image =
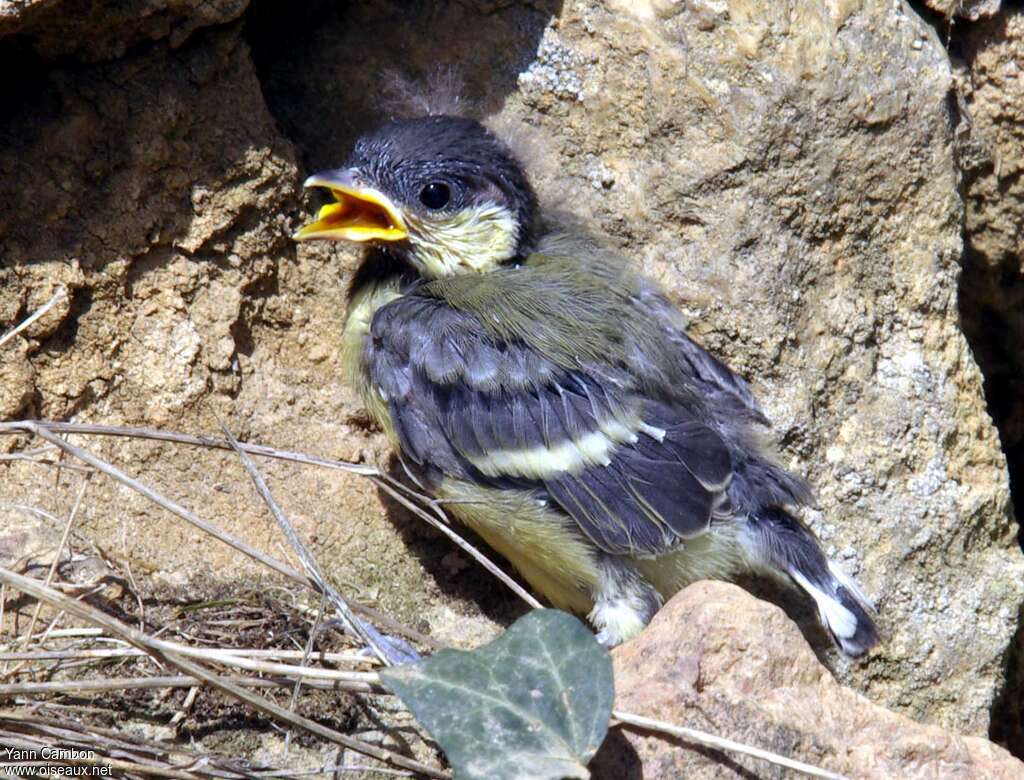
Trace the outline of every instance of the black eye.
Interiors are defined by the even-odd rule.
[[[427,207],[431,209],[440,209],[447,205],[450,199],[451,195],[449,187],[445,183],[436,181],[428,184],[423,188],[420,194],[420,201]]]

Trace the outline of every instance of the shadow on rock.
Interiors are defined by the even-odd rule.
[[[378,489],[378,495],[388,518],[400,535],[409,552],[419,561],[445,596],[458,601],[471,602],[486,617],[506,627],[530,608],[491,574],[460,550],[446,537],[385,492]],[[465,526],[453,521],[453,530],[518,581],[519,577],[510,565],[488,547],[486,543]],[[407,482],[399,464],[394,461],[389,471],[393,477]]]
[[[549,0],[528,4],[444,2],[414,2],[338,3],[319,0],[265,0],[254,3],[246,18],[246,31],[268,106],[288,138],[298,147],[308,172],[337,166],[345,160],[356,138],[388,116],[397,96],[389,86],[389,76],[425,85],[439,72],[450,71],[461,86],[459,97],[469,114],[480,116],[496,112],[516,88],[518,76],[534,58],[546,24],[560,11],[561,0]]]

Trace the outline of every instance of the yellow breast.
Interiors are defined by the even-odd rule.
[[[372,384],[364,360],[364,352],[374,314],[384,305],[401,296],[401,278],[392,276],[369,282],[353,291],[349,303],[343,330],[341,355],[342,367],[346,381],[356,390],[368,411],[385,432],[394,447],[399,447],[386,404]]]

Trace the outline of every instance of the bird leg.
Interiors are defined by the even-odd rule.
[[[602,553],[598,562],[599,575],[597,589],[593,594],[595,605],[588,618],[597,631],[596,638],[601,644],[610,649],[633,637],[643,629],[662,605],[663,597],[626,559]]]

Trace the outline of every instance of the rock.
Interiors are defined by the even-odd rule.
[[[968,27],[961,40],[968,65],[960,80],[965,116],[965,131],[961,157],[965,173],[965,230],[967,247],[961,297],[964,327],[986,376],[986,391],[993,416],[998,426],[1018,495],[1024,500],[1024,449],[1024,195],[1022,151],[1024,139],[1024,10],[1016,7],[988,21]]]
[[[1024,140],[1024,10],[1007,6],[999,16],[962,28],[956,42],[965,57],[958,82],[962,110],[960,158],[965,180],[965,260],[960,296],[964,328],[986,377],[985,386],[990,411],[999,429],[1009,466],[1016,507],[1024,506],[1024,194],[1022,152]],[[1010,743],[1018,754],[1024,750],[1024,637],[1019,632],[1009,666],[1013,684],[1004,695],[993,726],[993,734]]]
[[[54,59],[71,56],[87,61],[94,61],[122,56],[131,46],[168,37],[173,46],[181,45],[197,28],[226,23],[238,18],[248,6],[248,0],[120,0],[114,3],[97,0],[0,0],[0,37],[18,34],[30,41],[35,52],[45,59]]]
[[[925,6],[945,16],[953,24],[955,19],[976,20],[994,16],[1000,11],[1002,0],[925,0]]]
[[[301,200],[302,175],[342,161],[355,137],[389,110],[381,101],[388,67],[418,81],[455,51],[467,81],[458,105],[518,132],[543,192],[595,224],[661,282],[690,316],[694,335],[751,380],[778,427],[784,460],[816,484],[822,509],[807,516],[829,549],[879,603],[885,644],[866,664],[850,668],[830,655],[838,676],[880,704],[969,733],[986,733],[1024,593],[1024,568],[1009,503],[1005,464],[956,311],[961,210],[949,107],[950,64],[934,30],[900,3],[648,1],[413,4],[297,4],[259,3],[238,22],[192,34],[181,46],[164,11],[197,20],[199,4],[146,4],[124,25],[117,14],[95,39],[65,37],[76,58],[28,66],[5,105],[0,152],[0,331],[39,306],[32,291],[61,282],[72,292],[69,307],[50,332],[26,332],[16,375],[32,389],[3,397],[5,413],[216,432],[222,419],[244,438],[315,454],[386,463],[386,447],[338,375],[337,340],[355,251],[339,247],[294,247],[286,236],[313,204]],[[337,581],[421,629],[443,626],[446,641],[480,644],[519,607],[475,567],[458,573],[441,562],[451,547],[384,502],[358,477],[278,464],[266,466],[271,486]],[[276,549],[278,538],[233,456],[161,445],[80,440],[260,548]],[[82,529],[103,548],[124,550],[144,570],[234,583],[260,577],[258,568],[200,540],[139,497],[95,480]],[[17,461],[0,465],[5,497],[65,517],[72,491],[55,491],[49,471]],[[20,38],[53,57],[42,20],[70,2],[22,3]],[[793,611],[823,654],[831,652],[805,605]],[[217,2],[202,6],[223,21],[241,6]]]
[[[987,733],[990,709],[1003,684],[1004,654],[1016,627],[1024,570],[1009,498],[1005,462],[983,401],[981,379],[959,327],[956,296],[959,273],[961,209],[949,111],[950,65],[936,33],[907,7],[878,1],[840,7],[805,3],[758,4],[733,2],[725,13],[719,4],[618,3],[612,11],[590,3],[569,4],[543,37],[544,64],[561,75],[527,80],[505,110],[547,134],[574,210],[590,214],[621,247],[634,253],[691,316],[691,332],[751,380],[780,432],[785,462],[811,477],[822,508],[806,517],[829,549],[879,603],[884,645],[867,665],[850,669],[837,659],[838,676],[882,704],[971,734]],[[590,182],[597,166],[611,172],[612,186],[594,188]]]
[[[1024,8],[1009,9],[998,17],[968,27],[961,41],[966,46],[965,57],[970,69],[962,85],[969,122],[970,156],[965,167],[969,178],[966,203],[966,232],[978,260],[988,265],[996,265],[1015,259],[1017,274],[1024,272],[1024,238],[1020,229],[1024,221],[1024,185],[1020,181],[1024,166],[1018,151],[1024,143],[1022,116],[1024,109]]]
[[[755,599],[733,585],[699,581],[672,598],[641,636],[613,651],[618,710],[693,728],[795,759],[853,778],[1017,778],[1024,774],[1024,763],[985,739],[961,736],[931,725],[924,725],[877,705],[836,681],[822,665],[781,609]],[[695,747],[682,740],[669,740],[627,727],[615,729],[591,766],[595,780],[630,777],[676,777],[699,778],[783,776],[762,761]]]
[[[380,440],[368,435],[353,396],[338,377],[336,351],[344,309],[345,274],[355,254],[313,252],[297,258],[290,237],[299,216],[300,180],[293,146],[281,136],[264,102],[250,50],[239,26],[201,32],[177,49],[165,41],[142,45],[116,60],[87,64],[69,62],[24,73],[24,82],[0,122],[0,334],[42,306],[60,283],[69,291],[69,300],[0,349],[0,411],[3,419],[28,417],[139,425],[217,434],[222,420],[240,437],[330,457],[386,461]],[[272,487],[304,538],[314,543],[328,573],[349,586],[352,599],[378,603],[405,622],[427,629],[419,616],[427,611],[455,627],[467,609],[465,595],[446,600],[428,571],[451,547],[384,504],[364,478],[329,471],[262,463]],[[174,519],[141,497],[101,478],[89,487],[78,527],[91,541],[124,554],[134,566],[200,600],[222,585],[247,588],[267,571]],[[235,456],[130,441],[89,438],[76,441],[231,533],[280,556],[282,541]],[[16,461],[0,463],[0,529],[37,510],[64,519],[77,491],[74,475],[55,491],[53,469]],[[494,636],[495,619],[473,615],[481,630],[465,641]],[[4,436],[0,446],[13,448],[15,440]]]
[[[297,179],[290,146],[277,137],[259,94],[246,47],[235,34],[213,34],[201,45],[174,54],[163,47],[112,63],[48,71],[32,97],[24,97],[6,130],[12,140],[0,153],[0,196],[7,207],[0,215],[0,248],[3,309],[24,317],[46,301],[39,293],[64,284],[72,301],[46,333],[35,327],[27,332],[35,352],[37,415],[60,418],[105,397],[124,417],[165,424],[218,385],[199,353],[208,353],[221,382],[231,382],[236,345],[222,343],[240,317],[239,288],[264,284],[276,274],[274,263],[288,241],[280,221]],[[216,317],[209,315],[208,295],[219,295]],[[236,268],[223,258],[232,253],[246,259]],[[72,331],[60,324],[73,312]]]
[[[380,119],[380,73],[397,66],[391,52],[402,51],[406,76],[429,73],[440,49],[466,52],[464,101],[500,126],[518,126],[537,181],[559,206],[590,217],[620,246],[637,257],[691,315],[694,335],[751,379],[779,429],[785,459],[817,485],[822,509],[807,516],[835,557],[864,582],[881,607],[886,646],[868,667],[852,672],[836,661],[841,677],[888,705],[973,733],[986,733],[991,705],[1003,685],[1004,654],[1016,627],[1024,570],[1010,505],[1005,462],[982,398],[981,379],[959,327],[957,304],[961,210],[948,101],[953,73],[938,36],[910,8],[878,1],[855,5],[637,2],[600,4],[582,1],[552,6],[558,17],[544,25],[529,9],[512,9],[477,20],[464,8],[445,7],[429,17],[411,16],[396,2],[318,16],[315,25],[299,24],[302,46],[276,23],[258,52],[268,103],[312,170],[336,164],[358,133]],[[334,68],[346,73],[344,84],[308,78]]]
[[[0,419],[10,419],[15,417],[31,402],[34,386],[34,373],[32,365],[27,355],[27,346],[22,338],[14,337],[4,348],[3,358],[0,362]]]

